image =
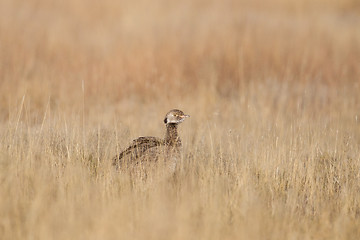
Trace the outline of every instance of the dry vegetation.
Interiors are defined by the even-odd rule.
[[[153,1],[17,0],[0,0],[0,239],[311,239],[360,239],[360,5],[358,0],[326,0],[215,1],[191,0],[177,1],[157,0]],[[174,178],[154,185],[113,172],[110,159],[132,139],[140,135],[162,136],[164,129],[162,119],[170,108],[180,108],[192,116],[180,126],[185,155]]]

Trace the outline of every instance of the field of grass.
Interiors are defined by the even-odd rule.
[[[253,1],[235,0],[132,1],[40,0],[0,0],[0,239],[227,239],[360,239],[360,5],[358,0],[257,0]],[[163,119],[167,110],[178,108],[192,116],[179,126],[183,144],[183,158],[174,177],[154,183],[131,178],[129,174],[114,172],[110,160],[133,139],[139,136],[164,136]]]

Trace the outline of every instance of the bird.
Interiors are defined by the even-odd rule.
[[[133,168],[145,170],[161,159],[162,159],[165,167],[165,171],[170,175],[175,173],[177,163],[181,157],[182,143],[178,133],[178,125],[190,116],[186,114],[182,111],[177,109],[172,109],[165,115],[164,121],[166,128],[165,138],[163,139],[156,137],[146,136],[148,137],[140,137],[132,141],[132,143],[124,150],[120,154],[113,158],[113,165],[118,169],[124,169]]]

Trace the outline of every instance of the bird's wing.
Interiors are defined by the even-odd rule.
[[[123,158],[128,155],[135,159],[139,158],[146,154],[146,152],[150,149],[154,147],[160,146],[164,146],[166,142],[162,139],[155,137],[140,137],[132,141],[130,146],[123,151],[117,156],[113,159],[113,165],[118,165],[118,164],[121,160]]]

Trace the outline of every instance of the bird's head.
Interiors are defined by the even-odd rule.
[[[170,111],[166,114],[164,121],[165,124],[178,124],[184,121],[185,119],[186,118],[191,116],[184,114],[185,113],[180,110],[176,109],[174,109]]]

